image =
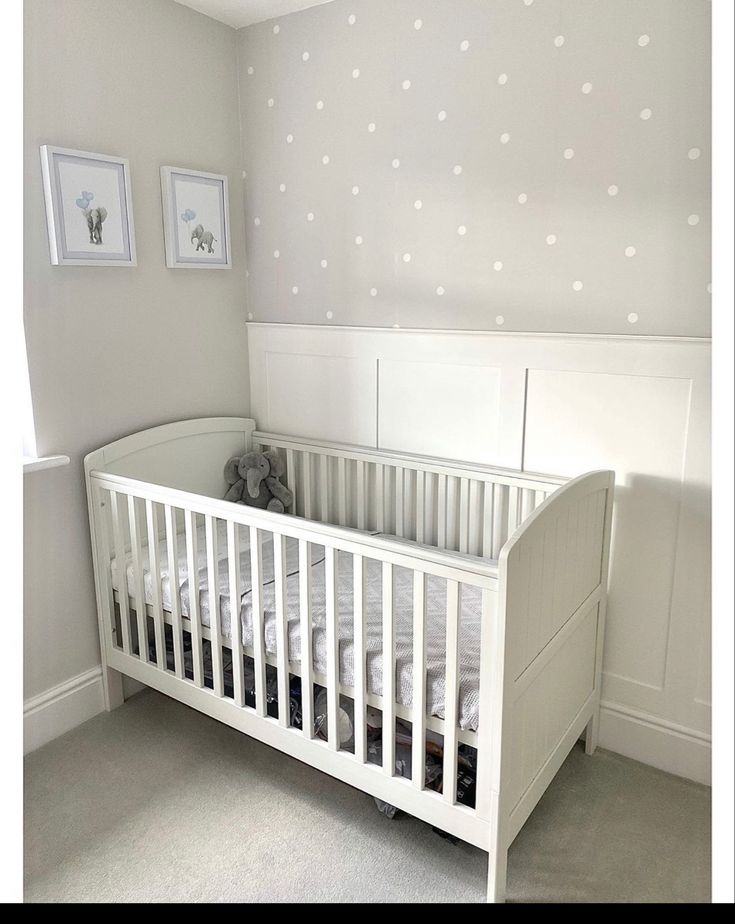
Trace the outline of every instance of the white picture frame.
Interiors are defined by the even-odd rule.
[[[114,266],[137,266],[129,161],[125,158],[42,144],[40,151],[51,264],[56,265]]]
[[[232,265],[230,237],[228,176],[163,165],[161,172],[163,224],[167,267],[190,269],[229,269]]]

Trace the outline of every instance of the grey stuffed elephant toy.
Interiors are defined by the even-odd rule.
[[[225,480],[230,486],[225,496],[225,500],[269,510],[272,512],[283,513],[293,504],[293,493],[278,480],[285,472],[285,465],[275,451],[269,450],[264,452],[252,451],[240,457],[235,457],[229,460],[225,468]]]

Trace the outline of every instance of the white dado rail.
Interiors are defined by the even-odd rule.
[[[710,768],[710,534],[710,341],[704,339],[466,332],[249,323],[252,415],[264,430],[571,476],[600,467],[616,470],[616,496],[604,676],[601,745],[680,775],[708,783]]]

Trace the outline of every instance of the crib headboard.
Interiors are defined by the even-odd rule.
[[[283,479],[295,496],[294,511],[297,515],[337,525],[389,534],[452,551],[496,559],[505,541],[540,504],[567,479],[411,454],[403,454],[337,443],[313,442],[299,438],[256,431],[252,435],[254,448],[276,449],[285,458],[286,474]]]

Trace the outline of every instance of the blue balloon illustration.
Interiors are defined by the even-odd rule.
[[[76,198],[76,205],[81,209],[86,209],[89,204],[89,200],[84,198]]]
[[[82,198],[86,199],[90,201],[94,199],[94,193],[85,191],[84,191],[82,193]]]

